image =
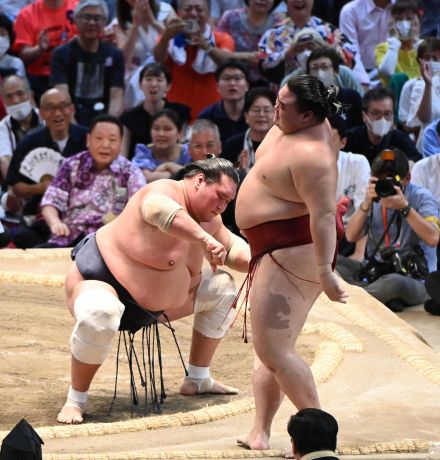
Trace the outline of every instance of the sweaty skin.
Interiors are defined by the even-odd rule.
[[[275,123],[258,149],[255,164],[246,177],[240,188],[236,203],[236,223],[242,231],[265,222],[290,218],[310,214],[310,229],[314,243],[276,250],[271,254],[283,267],[295,275],[290,274],[274,262],[268,254],[262,257],[253,279],[249,298],[255,359],[253,381],[256,415],[249,433],[236,440],[243,447],[261,450],[268,449],[272,421],[285,393],[298,410],[309,407],[319,408],[320,404],[313,378],[309,368],[295,350],[296,341],[314,302],[323,289],[331,300],[345,302],[346,295],[340,287],[338,277],[329,269],[335,255],[336,241],[335,211],[336,207],[337,158],[328,121],[320,122],[304,127],[295,126],[291,132],[286,134],[285,123],[290,117],[280,113],[280,98],[289,102],[287,86],[281,89],[275,110]],[[325,265],[329,273],[319,275]]]

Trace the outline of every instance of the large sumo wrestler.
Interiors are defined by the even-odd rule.
[[[256,163],[245,178],[238,194],[236,205],[236,223],[249,241],[252,257],[248,282],[253,342],[255,353],[253,384],[256,412],[254,422],[249,433],[237,441],[240,445],[253,449],[268,450],[271,424],[285,393],[298,410],[308,408],[321,408],[311,370],[295,350],[296,341],[314,302],[322,290],[334,301],[345,302],[346,295],[334,270],[336,251],[336,199],[337,165],[336,147],[333,143],[330,126],[325,118],[330,109],[329,92],[316,77],[302,76],[290,80],[279,91],[274,114],[274,124],[256,152]],[[338,228],[342,230],[342,219],[338,218]]]
[[[160,316],[164,312],[171,321],[195,313],[187,376],[180,387],[180,393],[186,395],[205,393],[234,394],[237,390],[214,380],[210,375],[210,365],[216,349],[235,316],[230,307],[236,295],[234,283],[229,274],[216,268],[224,264],[238,271],[247,272],[250,255],[248,245],[240,238],[232,234],[223,224],[220,215],[237,193],[238,174],[230,162],[220,157],[189,163],[184,170],[184,179],[180,181],[160,180],[145,186],[130,199],[121,215],[99,230],[74,250],[75,260],[66,278],[67,307],[77,321],[70,340],[71,350],[71,384],[66,403],[57,418],[60,423],[81,423],[89,387],[96,372],[111,349],[111,341],[120,326],[136,330],[140,318],[146,315]],[[204,255],[208,258],[212,269],[202,270]]]

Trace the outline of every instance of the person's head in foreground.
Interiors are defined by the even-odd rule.
[[[184,178],[189,210],[193,218],[199,222],[208,222],[224,211],[228,205],[235,197],[239,181],[238,173],[231,162],[223,158],[212,157],[208,159],[188,163],[184,168]]]
[[[314,126],[323,122],[330,111],[330,105],[334,100],[335,95],[332,93],[332,89],[327,89],[322,82],[316,77],[308,75],[300,75],[289,79],[285,85],[280,89],[275,106],[274,123],[284,134],[290,134]]]
[[[288,423],[287,430],[291,438],[293,455],[296,460],[302,459],[306,460],[308,454],[319,452],[319,456],[313,456],[313,458],[318,458],[335,457],[335,451],[337,443],[338,424],[334,417],[321,409],[307,408],[300,411],[291,417]]]

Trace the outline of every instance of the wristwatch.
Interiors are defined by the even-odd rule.
[[[410,212],[410,211],[412,208],[412,207],[409,203],[407,206],[399,210],[400,215],[404,218],[406,218]]]

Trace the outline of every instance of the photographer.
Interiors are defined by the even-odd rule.
[[[346,230],[347,241],[356,242],[368,233],[367,260],[362,262],[338,256],[337,270],[347,282],[364,287],[366,291],[389,307],[392,311],[401,311],[407,306],[423,303],[427,297],[424,280],[428,272],[436,269],[436,246],[439,241],[438,205],[430,192],[423,187],[411,184],[408,159],[400,150],[383,150],[372,163],[372,175],[366,190],[364,200],[349,221]]]

